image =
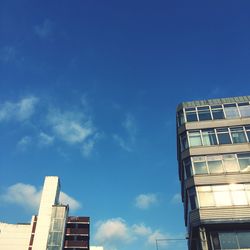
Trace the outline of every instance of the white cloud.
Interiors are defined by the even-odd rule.
[[[143,224],[138,224],[140,225],[134,224],[132,227],[133,232],[137,235],[144,236],[150,235],[152,232],[151,228],[149,227],[147,227]]]
[[[54,24],[51,20],[47,19],[45,19],[41,25],[36,25],[34,28],[35,34],[39,37],[43,39],[48,38],[52,33],[54,28]]]
[[[22,121],[28,120],[34,113],[35,111],[35,107],[38,102],[38,98],[34,97],[35,96],[32,96],[21,99],[19,102],[4,102],[6,103],[0,105],[0,122],[3,121],[7,121],[11,120]]]
[[[5,202],[16,204],[28,209],[34,210],[37,209],[40,201],[41,195],[41,191],[39,191],[33,186],[28,184],[18,183],[8,187],[6,194],[0,196]]]
[[[90,136],[94,134],[95,130],[92,123],[91,119],[86,117],[81,113],[77,112],[61,112],[58,110],[53,109],[55,110],[51,110],[47,118],[48,123],[50,124],[57,137],[66,142],[72,144],[82,143]]]
[[[159,243],[162,247],[167,245],[167,241],[163,241],[166,239],[172,239],[177,237],[172,237],[168,234],[165,233],[158,229],[152,231],[151,227],[147,226],[143,223],[137,224],[130,226],[124,219],[120,218],[112,218],[104,221],[101,221],[96,224],[97,230],[96,230],[94,238],[98,244],[104,245],[105,249],[112,250],[116,250],[121,248],[125,244],[139,243],[142,247],[144,244],[144,249],[149,249],[156,245],[156,240],[163,240]],[[185,238],[181,236],[177,238]]]
[[[156,194],[148,193],[150,194],[142,194],[138,195],[135,199],[135,205],[137,208],[144,209],[148,209],[149,207],[158,203],[158,198]]]
[[[182,202],[181,198],[181,194],[177,193],[172,197],[171,202],[174,204],[181,204]]]
[[[61,191],[60,193],[60,197],[59,199],[62,204],[69,204],[70,209],[73,210],[78,210],[81,206],[81,204],[76,200],[65,193]]]
[[[53,144],[54,142],[54,138],[53,136],[49,136],[49,135],[43,132],[40,132],[38,136],[39,144],[41,146],[48,146]]]
[[[167,245],[167,241],[164,240],[171,238],[169,236],[169,235],[163,233],[158,230],[154,231],[149,237],[148,236],[147,243],[151,245],[155,245],[156,244],[156,240],[161,240],[161,244],[162,246],[166,246]]]
[[[112,243],[118,241],[125,243],[129,243],[133,240],[132,236],[130,234],[129,229],[126,223],[123,219],[119,218],[114,218],[103,221],[102,221],[98,223],[98,227],[95,235],[95,239],[98,243],[102,244],[106,242]]]
[[[21,183],[17,183],[7,188],[6,193],[1,195],[0,197],[4,202],[18,205],[26,209],[34,211],[38,209],[41,197],[42,191],[41,189],[37,189],[35,186],[27,184]],[[75,210],[79,209],[81,205],[80,204],[80,203],[70,196],[63,192],[61,192],[60,195],[60,202],[63,204],[69,204],[70,209]]]

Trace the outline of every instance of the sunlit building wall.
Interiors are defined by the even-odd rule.
[[[250,96],[206,100],[201,101],[183,102],[177,108],[177,145],[179,172],[179,177],[181,182],[182,198],[184,209],[185,222],[188,233],[188,250],[250,249]]]

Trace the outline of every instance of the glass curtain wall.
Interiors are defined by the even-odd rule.
[[[64,234],[66,222],[67,215],[68,211],[68,207],[66,206],[56,206],[52,207],[52,215],[51,220],[50,229],[47,246],[47,250],[62,250],[63,248],[64,238]]]

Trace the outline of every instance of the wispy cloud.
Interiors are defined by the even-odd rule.
[[[156,194],[150,193],[148,194],[142,194],[138,195],[135,199],[135,206],[140,209],[147,209],[154,205],[158,203],[158,198]]]
[[[4,63],[9,63],[16,60],[16,49],[12,46],[4,46],[4,47],[0,49],[0,61]]]
[[[138,241],[143,242],[145,249],[150,249],[156,244],[156,240],[159,239],[176,238],[170,236],[170,234],[165,233],[158,229],[154,230],[150,227],[145,225],[144,223],[129,225],[124,219],[120,218],[112,218],[104,221],[100,221],[95,225],[96,229],[95,233],[94,238],[97,243],[105,246],[105,249],[110,249],[115,250],[120,249],[122,245],[127,244],[127,245],[138,242]],[[166,246],[167,241],[160,245],[162,246]]]
[[[120,147],[129,152],[133,151],[134,146],[135,144],[137,132],[137,127],[134,116],[132,114],[128,113],[128,115],[127,113],[123,122],[122,121],[122,126],[126,133],[126,136],[124,137],[117,134],[115,134],[113,135],[113,139],[117,142]]]
[[[98,133],[96,133],[91,137],[84,142],[82,148],[82,152],[83,156],[88,157],[90,156],[93,150],[95,145],[97,142],[102,136],[101,134],[97,132]]]
[[[145,225],[141,223],[142,224],[135,224],[132,226],[132,230],[136,235],[145,236],[150,235],[152,232],[151,228],[146,226]]]
[[[116,134],[114,134],[113,137],[114,141],[123,149],[129,152],[133,151],[132,150],[132,147],[131,146],[125,139],[120,136]]]
[[[11,101],[7,101],[3,103],[0,103],[0,122],[8,122],[13,121],[20,122],[24,125],[32,126],[32,130],[27,136],[23,136],[17,143],[17,148],[21,150],[26,150],[31,143],[39,149],[53,145],[57,147],[61,140],[62,141],[69,145],[75,145],[84,157],[89,157],[93,152],[97,143],[102,136],[102,132],[96,129],[92,121],[92,117],[91,108],[87,101],[86,97],[82,98],[81,102],[82,102],[81,110],[69,107],[67,110],[56,108],[47,103],[41,102],[40,109],[43,112],[37,112],[37,106],[40,98],[33,96],[28,96],[15,102]],[[33,115],[36,115],[36,119],[31,119]]]
[[[40,132],[38,136],[38,144],[41,146],[48,146],[53,144],[54,142],[54,137],[47,134],[43,132]]]
[[[49,19],[45,19],[40,25],[36,25],[34,28],[34,31],[37,36],[43,39],[50,37],[50,36],[53,32],[55,24]]]
[[[17,102],[6,102],[2,104],[0,104],[0,122],[14,120],[19,121],[23,121],[27,120],[34,114],[35,110],[35,108],[39,100],[37,97],[32,96],[24,98]]]
[[[25,136],[23,137],[18,141],[17,145],[17,149],[21,151],[26,151],[31,144],[32,142],[32,138],[29,136]]]
[[[174,194],[171,200],[171,203],[176,204],[181,204],[182,202],[181,198],[181,194],[179,193],[175,193],[177,194]]]
[[[94,134],[95,130],[95,129],[90,118],[79,112],[71,112],[73,111],[66,112],[62,112],[58,109],[54,109],[49,112],[47,119],[47,120],[50,126],[51,125],[54,132],[57,137],[62,140],[70,144],[74,144],[83,143],[90,136]]]
[[[42,191],[41,189],[37,189],[35,186],[28,184],[21,183],[17,183],[7,188],[6,192],[0,196],[2,202],[11,203],[32,211],[36,211],[38,209],[41,197]],[[64,204],[69,204],[70,209],[75,210],[79,209],[81,206],[79,202],[70,196],[63,192],[61,192],[60,195],[60,201]]]

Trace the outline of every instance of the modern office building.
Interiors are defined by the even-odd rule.
[[[81,250],[89,250],[89,217],[78,217],[68,216],[69,208],[67,204],[59,204],[60,184],[58,176],[47,176],[45,179],[38,215],[32,217],[31,223],[27,224],[14,224],[0,223],[0,249],[5,250]]]
[[[177,108],[177,150],[179,170],[179,176],[181,183],[182,200],[184,207],[184,216],[188,234],[188,249],[193,250],[250,249],[250,96],[242,96],[238,97],[206,100],[200,101],[183,102]]]

